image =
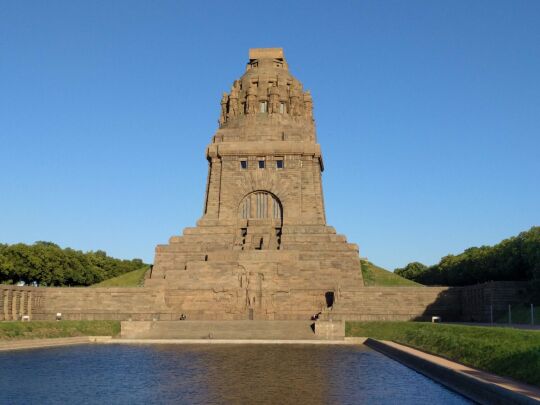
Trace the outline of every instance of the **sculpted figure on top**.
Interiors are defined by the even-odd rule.
[[[293,82],[291,86],[290,91],[290,107],[291,115],[296,116],[301,116],[303,112],[302,103],[303,105],[303,99],[301,102],[300,97],[302,95],[301,90],[296,87]]]
[[[280,113],[280,97],[278,88],[276,84],[275,84],[269,88],[269,108],[268,112],[271,114],[275,114]]]
[[[219,121],[220,127],[227,127],[229,123],[237,121],[248,117],[251,121],[255,116],[260,117],[264,115],[277,119],[311,123],[313,121],[312,100],[310,93],[303,91],[302,84],[289,73],[287,64],[282,54],[262,53],[254,53],[250,58],[245,74],[238,80],[234,82],[229,95],[225,93],[221,101],[221,113]]]
[[[231,90],[231,92],[229,98],[229,108],[228,117],[231,118],[235,118],[238,114],[238,105],[239,89],[239,85],[238,81],[235,81]]]
[[[227,106],[229,98],[226,92],[223,92],[223,93],[221,101],[221,113],[219,121],[220,126],[224,124],[226,122],[227,116]]]
[[[249,114],[255,114],[257,110],[257,89],[252,82],[250,85],[247,92],[246,101],[246,113]]]
[[[313,119],[313,106],[312,97],[309,90],[303,95],[304,105],[306,117]]]

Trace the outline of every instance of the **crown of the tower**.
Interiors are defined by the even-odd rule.
[[[221,101],[221,114],[219,122],[220,127],[228,127],[232,125],[237,125],[258,117],[267,116],[271,119],[282,122],[291,121],[300,121],[305,124],[313,122],[312,99],[310,91],[304,92],[302,84],[290,74],[283,52],[283,48],[257,48],[249,50],[249,60],[244,75],[233,83],[230,93],[223,93]]]
[[[259,69],[259,72],[266,70],[271,70],[275,69],[288,70],[288,67],[284,57],[283,48],[255,48],[249,50],[249,61],[247,65],[247,70],[254,69]]]

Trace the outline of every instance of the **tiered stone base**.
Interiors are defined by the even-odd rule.
[[[245,246],[254,246],[244,240],[240,241],[238,231],[232,226],[204,226],[186,229],[182,237],[172,237],[169,244],[157,246],[154,267],[151,277],[144,284],[148,287],[158,287],[167,289],[168,305],[180,308],[189,319],[237,320],[242,319],[293,320],[306,320],[334,305],[343,290],[363,288],[357,245],[349,243],[331,227],[315,225],[311,226],[282,226],[279,241],[275,241],[276,250],[245,250]]]

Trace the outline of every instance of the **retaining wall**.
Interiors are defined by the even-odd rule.
[[[197,311],[191,314],[188,305],[193,305],[198,296],[203,296],[205,291],[189,290],[189,302],[177,299],[182,290],[143,287],[137,288],[57,288],[23,287],[0,285],[0,320],[19,320],[24,315],[29,315],[32,320],[54,320],[57,313],[62,313],[62,319],[81,320],[177,320],[181,314],[186,314],[189,319],[225,319],[227,313]],[[498,309],[527,300],[526,283],[502,282],[494,282],[474,286],[454,288],[442,287],[366,287],[359,290],[338,292],[333,308],[325,312],[325,316],[338,320],[428,320],[431,315],[443,316],[443,320],[462,321],[489,321],[490,304]],[[285,311],[274,314],[271,319],[295,319]],[[236,319],[247,319],[247,309],[245,316]],[[293,315],[294,308],[290,308]]]

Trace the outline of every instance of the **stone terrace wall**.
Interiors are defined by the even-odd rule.
[[[462,320],[466,321],[487,322],[491,322],[491,311],[493,310],[495,322],[498,314],[505,313],[508,309],[508,305],[514,305],[522,303],[528,303],[529,299],[529,295],[526,282],[490,282],[469,286],[462,288]]]
[[[455,321],[460,320],[462,310],[461,293],[459,288],[439,287],[366,287],[353,291],[344,291],[340,293],[333,308],[325,315],[334,319],[367,321],[376,320],[430,320],[431,316],[437,315],[448,321]]]
[[[0,285],[0,320],[15,320],[20,319],[22,315],[29,315],[32,320],[54,320],[57,313],[62,313],[62,319],[77,320],[149,320],[156,319],[163,309],[164,297],[164,290],[139,288],[46,288],[20,287]]]
[[[490,304],[496,309],[504,309],[509,304],[527,302],[526,283],[504,282],[492,282],[473,286],[457,288],[439,287],[367,287],[356,290],[338,292],[333,308],[323,315],[334,319],[357,320],[409,320],[418,319],[427,320],[433,315],[443,316],[443,320],[481,321],[485,322],[489,321]],[[183,290],[154,288],[41,288],[0,285],[0,320],[18,320],[24,315],[28,315],[34,320],[54,320],[57,312],[62,313],[63,319],[82,320],[102,319],[119,320],[176,320],[181,312],[190,316],[190,312],[185,306],[185,301],[176,299]],[[215,314],[196,313],[190,319],[219,319]],[[190,295],[190,302],[198,296],[204,295],[204,291],[191,290],[183,292]],[[288,319],[284,312],[278,319]]]

